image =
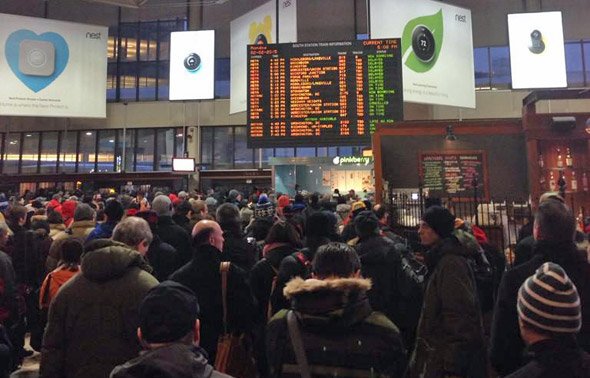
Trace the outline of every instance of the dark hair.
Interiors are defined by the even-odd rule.
[[[299,233],[296,229],[295,226],[288,222],[284,221],[277,221],[271,228],[265,240],[265,244],[278,243],[288,243],[297,248],[301,248],[301,238]]]
[[[310,195],[309,200],[310,204],[315,205],[317,205],[319,202],[319,193],[315,192]]]
[[[19,220],[27,217],[27,210],[24,206],[16,205],[14,206],[13,206],[8,209],[7,218],[8,221],[15,225],[18,224]]]
[[[108,217],[108,221],[112,223],[112,222],[116,222],[120,221],[124,214],[123,205],[118,200],[114,199],[108,199],[105,204],[104,213]]]
[[[294,203],[302,203],[304,202],[304,198],[302,194],[298,193],[294,196]]]
[[[193,209],[189,201],[185,200],[178,203],[175,208],[175,213],[179,215],[186,216],[187,216],[189,212],[193,210]]]
[[[48,222],[46,221],[48,220],[36,220],[31,223],[31,230],[37,230],[41,229],[45,230],[48,235],[50,231],[50,227]]]
[[[271,220],[263,217],[264,218],[255,218],[255,219],[250,228],[252,236],[258,241],[265,240],[268,235],[271,228],[272,228],[273,224]]]
[[[193,244],[196,246],[200,246],[204,245],[209,244],[209,239],[213,233],[215,228],[211,227],[207,227],[199,231],[193,238]]]
[[[539,206],[535,218],[535,222],[539,229],[543,240],[552,241],[573,241],[576,227],[576,221],[574,216],[570,209],[562,202],[554,199],[549,199],[539,204]]]
[[[82,244],[79,239],[73,238],[69,238],[64,241],[61,246],[61,258],[63,262],[70,265],[73,264],[79,264],[81,256],[84,252],[84,248]]]
[[[357,254],[353,248],[347,244],[331,242],[318,248],[312,263],[312,271],[319,279],[323,279],[334,276],[344,278],[350,277],[355,273],[360,270],[361,265]]]
[[[231,203],[224,203],[217,208],[216,213],[216,219],[220,226],[224,231],[228,230],[234,233],[240,233],[241,223],[241,219],[239,214],[239,210],[237,206]]]
[[[328,238],[333,239],[337,237],[336,230],[337,223],[337,219],[335,215],[331,212],[327,211],[319,211],[311,214],[307,219],[306,225],[305,234],[307,238]]]

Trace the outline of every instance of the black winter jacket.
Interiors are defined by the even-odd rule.
[[[524,344],[521,338],[518,324],[517,303],[517,298],[520,287],[542,264],[549,261],[560,265],[565,271],[577,288],[582,303],[582,328],[578,336],[578,343],[586,352],[590,351],[590,302],[590,265],[587,261],[585,254],[577,250],[574,242],[559,243],[543,241],[537,241],[534,246],[534,257],[529,261],[505,273],[499,288],[492,326],[490,357],[492,365],[500,375],[509,375],[524,364],[523,358]]]
[[[223,312],[221,292],[221,276],[220,272],[221,252],[211,245],[203,245],[196,249],[193,259],[171,275],[169,279],[180,283],[195,291],[201,310],[200,318],[201,324],[201,345],[208,353],[211,361],[215,361],[218,337],[223,333]],[[227,300],[228,308],[228,332],[248,332],[252,330],[254,321],[255,309],[254,299],[247,281],[247,274],[232,262],[228,276]]]
[[[162,241],[158,235],[154,233],[152,242],[150,245],[146,255],[147,260],[153,269],[152,273],[159,282],[163,282],[165,280],[173,273],[174,273],[177,267],[178,258],[176,249],[171,245]]]
[[[177,250],[177,258],[178,260],[176,266],[177,269],[189,262],[192,257],[192,239],[185,229],[180,226],[173,221],[171,216],[159,216],[156,233],[162,241],[171,245]]]
[[[585,378],[590,377],[590,355],[579,348],[573,339],[566,339],[562,340],[548,339],[534,344],[529,347],[529,357],[533,359],[526,365],[507,377],[509,378],[553,378],[557,377],[568,378]]]
[[[254,266],[258,259],[258,249],[252,244],[247,242],[246,238],[240,235],[239,232],[224,230],[223,236],[225,240],[224,245],[222,259],[226,261],[230,261],[248,273]]]
[[[209,365],[200,348],[181,344],[175,343],[156,349],[142,352],[140,356],[123,364],[116,367],[112,372],[110,378],[216,378],[230,378],[226,375],[213,370],[213,366]]]

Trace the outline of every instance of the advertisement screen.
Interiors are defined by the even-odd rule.
[[[473,52],[471,10],[429,0],[370,0],[370,38],[402,38],[404,100],[410,102],[444,105],[471,108],[475,108],[475,86]]]
[[[543,13],[509,14],[508,21],[512,84],[514,89],[543,88],[558,88],[567,86],[567,80],[563,33],[561,12],[542,12]]]
[[[107,49],[108,33],[107,27],[80,24],[28,17],[0,14],[0,77],[2,81],[0,88],[0,115],[62,117],[106,118]]]
[[[277,43],[276,31],[277,27],[276,12],[276,1],[272,0],[232,21],[230,25],[231,33],[231,47],[230,98],[230,114],[247,111],[247,46],[253,44]],[[280,21],[279,42],[295,42],[297,38],[297,27],[296,0],[279,1],[279,15]]]
[[[189,100],[210,99],[214,99],[214,69],[215,57],[214,53],[215,41],[215,32],[212,30],[194,31],[175,32],[171,33],[170,62],[170,84],[169,100]]]
[[[370,144],[371,134],[379,123],[392,123],[403,120],[403,98],[401,74],[401,43],[399,39],[385,39],[343,42],[325,42],[249,45],[248,73],[248,147],[253,148],[270,148],[280,146],[351,145]]]
[[[195,172],[195,159],[193,158],[173,158],[172,165],[172,170],[175,172]]]

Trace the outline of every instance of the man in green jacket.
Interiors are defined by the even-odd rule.
[[[422,244],[429,248],[425,261],[429,271],[421,316],[418,327],[415,347],[409,369],[408,377],[460,377],[477,378],[486,376],[485,348],[483,336],[482,319],[474,276],[468,261],[469,253],[453,234],[455,217],[446,209],[439,206],[432,206],[425,212],[420,223],[419,234]]]
[[[136,217],[130,217],[119,223],[114,229],[112,240],[100,239],[93,241],[86,246],[86,251],[82,258],[81,272],[65,284],[51,304],[47,326],[44,336],[40,369],[40,377],[63,378],[106,378],[115,366],[137,356],[141,348],[136,335],[139,305],[149,289],[157,285],[158,281],[149,273],[151,269],[144,258],[152,238],[152,234],[146,221]]]

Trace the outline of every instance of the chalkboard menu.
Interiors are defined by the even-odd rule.
[[[440,152],[425,152],[420,154],[420,174],[424,189],[429,189],[429,196],[450,197],[459,197],[466,198],[473,197],[474,193],[473,186],[475,180],[477,180],[478,192],[478,197],[485,199],[489,199],[486,155],[484,151],[442,151]]]

